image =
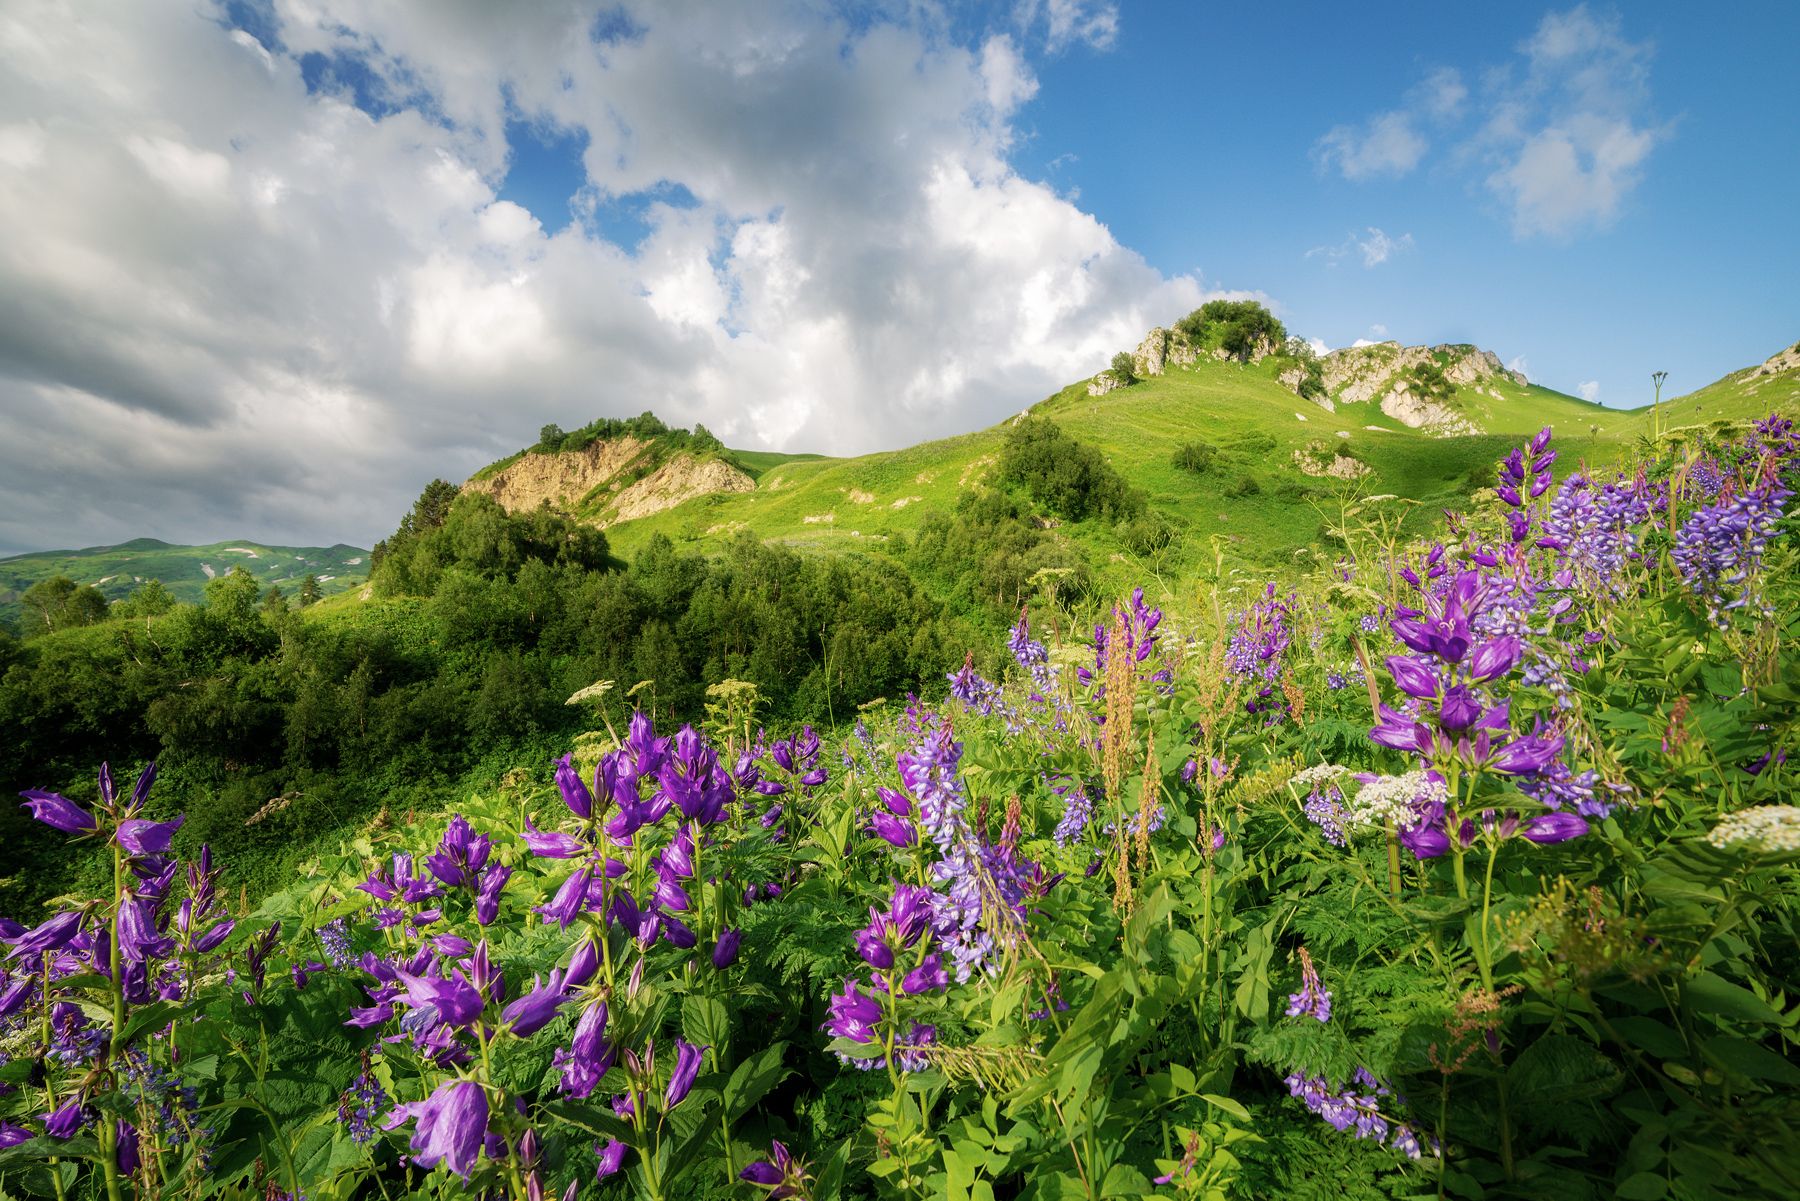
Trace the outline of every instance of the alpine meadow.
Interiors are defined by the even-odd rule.
[[[34,0],[0,22],[0,215],[22,234],[0,271],[0,789],[22,801],[0,814],[0,1196],[82,1201],[1085,1201],[1156,1196],[1204,1201],[1775,1201],[1800,1195],[1800,352],[1791,295],[1749,282],[1800,248],[1780,205],[1693,182],[1794,132],[1777,40],[1670,8],[1323,15],[1302,40],[1175,5],[1056,0],[908,7],[751,3],[496,8],[265,0],[71,10]],[[1234,264],[1269,290],[1223,289],[1182,262]],[[1282,55],[1294,93],[1267,97],[1254,80]],[[1655,289],[1638,273],[1657,253],[1689,280]]]

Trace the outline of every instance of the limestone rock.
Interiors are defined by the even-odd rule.
[[[668,509],[696,496],[713,493],[737,493],[754,491],[756,482],[745,472],[719,459],[700,459],[688,454],[676,454],[655,471],[620,491],[603,526],[635,519]]]
[[[1126,386],[1125,382],[1109,370],[1101,372],[1090,381],[1087,388],[1088,396],[1097,397]]]
[[[1313,441],[1304,450],[1295,450],[1292,456],[1296,465],[1303,474],[1314,477],[1348,480],[1358,479],[1371,474],[1372,470],[1366,463],[1349,455],[1339,455],[1333,446],[1322,441]]]
[[[529,452],[489,477],[464,483],[463,490],[490,495],[510,513],[530,511],[546,500],[554,507],[572,507],[595,488],[612,481],[628,468],[649,448],[649,443],[630,436],[596,441],[582,451],[565,454]]]
[[[1479,428],[1462,416],[1439,402],[1412,393],[1403,385],[1382,397],[1381,408],[1383,413],[1409,427],[1423,429],[1438,436],[1451,436],[1480,433]]]
[[[1799,343],[1772,356],[1749,373],[1747,379],[1754,380],[1793,371],[1800,370],[1800,343]]]
[[[1171,332],[1161,327],[1155,327],[1147,334],[1133,353],[1133,371],[1138,378],[1143,379],[1163,374]]]

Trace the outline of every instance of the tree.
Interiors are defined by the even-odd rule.
[[[1122,383],[1127,385],[1137,382],[1134,359],[1129,352],[1121,351],[1114,355],[1111,361],[1110,369],[1116,378]]]
[[[153,578],[144,582],[127,597],[114,607],[114,614],[122,618],[148,618],[162,615],[175,607],[176,599],[159,579]]]
[[[307,574],[301,582],[298,595],[298,603],[300,607],[305,608],[319,601],[322,597],[322,590],[316,575]]]
[[[1247,361],[1261,350],[1265,352],[1280,348],[1287,339],[1286,327],[1258,301],[1218,299],[1208,302],[1176,323],[1176,328],[1186,334],[1195,345],[1220,348],[1236,359]]]
[[[566,434],[557,423],[548,423],[541,427],[537,445],[537,449],[544,452],[554,452],[558,450]]]
[[[20,598],[26,612],[26,633],[43,634],[74,627],[90,625],[105,620],[108,615],[109,605],[104,595],[91,585],[80,585],[65,576],[57,575],[33,584]]]

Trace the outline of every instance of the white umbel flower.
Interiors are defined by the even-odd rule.
[[[1380,777],[1362,786],[1346,804],[1343,824],[1346,829],[1383,829],[1391,822],[1398,826],[1405,826],[1413,820],[1413,802],[1443,802],[1448,799],[1444,785],[1421,770],[1394,777]]]
[[[1800,850],[1800,807],[1785,805],[1766,805],[1746,809],[1727,815],[1707,837],[1712,845],[1723,848],[1730,847],[1776,853]]]

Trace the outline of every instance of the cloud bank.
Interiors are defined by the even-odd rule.
[[[853,453],[989,423],[1104,365],[1108,355],[1206,296],[1196,277],[1164,277],[1075,204],[1009,165],[1016,113],[1036,94],[1032,56],[1110,43],[1119,21],[1110,4],[1022,4],[1005,28],[958,39],[924,9],[852,22],[814,6],[755,0],[729,5],[495,6],[470,0],[415,9],[367,0],[278,0],[261,10],[180,2],[67,5],[25,0],[0,12],[0,215],[10,232],[0,256],[0,551],[157,535],[176,540],[364,541],[383,534],[432,475],[454,478],[531,440],[539,426],[654,409],[671,423],[703,422],[732,445]],[[574,207],[587,217],[556,228],[502,193],[527,126],[584,145]],[[623,234],[607,217],[624,211],[636,224]]]

